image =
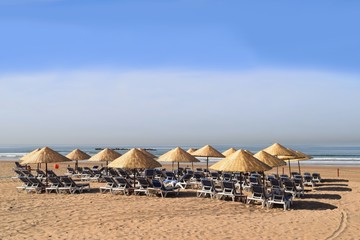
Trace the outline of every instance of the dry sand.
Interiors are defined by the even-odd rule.
[[[197,198],[193,190],[181,191],[178,197],[161,198],[157,197],[113,195],[99,193],[98,188],[103,183],[90,183],[94,189],[89,193],[77,194],[34,194],[18,193],[15,187],[21,184],[7,177],[14,175],[12,171],[13,162],[0,161],[0,239],[114,239],[118,238],[133,239],[178,239],[182,238],[203,239],[352,239],[360,239],[360,168],[340,168],[340,177],[336,177],[336,167],[303,167],[304,171],[319,172],[325,181],[320,185],[307,192],[303,199],[296,199],[291,211],[283,211],[280,206],[270,209],[262,208],[257,205],[248,205],[236,202]],[[60,174],[64,173],[66,164],[61,164],[61,168],[55,172]]]

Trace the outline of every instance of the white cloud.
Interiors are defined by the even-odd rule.
[[[27,73],[0,75],[0,106],[2,114],[0,130],[2,136],[1,143],[70,143],[84,144],[91,143],[128,144],[194,144],[215,143],[220,144],[235,143],[239,144],[266,143],[277,141],[293,143],[360,141],[360,131],[357,127],[360,115],[354,107],[360,99],[358,76],[348,74],[314,71],[260,69],[251,71],[237,72],[212,72],[169,70],[143,70],[131,71],[97,70],[60,71],[37,73]]]

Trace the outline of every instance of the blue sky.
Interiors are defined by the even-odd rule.
[[[0,0],[0,106],[3,113],[0,121],[1,143],[68,144],[207,144],[265,144],[277,141],[287,143],[347,143],[360,144],[359,113],[355,108],[360,99],[360,56],[358,27],[360,4],[356,1],[304,1],[297,3],[290,1],[92,1],[44,0]]]

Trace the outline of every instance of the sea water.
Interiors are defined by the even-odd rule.
[[[301,162],[301,165],[324,165],[347,166],[360,166],[360,146],[349,146],[303,145],[285,145],[285,146],[305,153],[312,156],[313,159]],[[151,153],[157,156],[159,156],[175,147],[176,146],[111,146],[99,145],[95,146],[83,145],[49,145],[53,150],[57,151],[61,154],[65,155],[72,151],[73,149],[78,148],[85,152],[91,156],[100,151],[94,149],[107,147],[112,148],[126,148],[128,149],[134,147],[148,148]],[[18,161],[21,157],[35,149],[44,146],[26,145],[13,145],[11,146],[0,146],[0,160],[9,160]],[[255,153],[268,146],[264,145],[243,146],[239,145],[213,145],[220,153],[232,147],[239,149],[246,149]],[[217,158],[209,158],[209,162],[212,164],[220,160]],[[191,147],[194,148],[199,148],[202,146],[180,146],[186,150]],[[118,152],[122,154],[128,150],[118,150]],[[202,162],[206,162],[205,158],[199,158]]]

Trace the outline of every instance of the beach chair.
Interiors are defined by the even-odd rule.
[[[213,181],[208,179],[202,179],[201,182],[201,189],[199,190],[197,190],[197,197],[207,197],[205,196],[209,195],[211,199],[212,198],[216,195],[217,192],[216,191],[215,186]]]
[[[294,178],[293,180],[295,185],[298,196],[304,196],[304,187],[302,178]]]
[[[153,169],[145,169],[144,173],[144,177],[148,179],[153,179],[155,175],[155,170]]]
[[[321,181],[321,177],[319,173],[313,173],[312,176],[312,181],[315,182],[320,183]]]
[[[64,190],[68,190],[69,193],[73,194],[76,192],[81,193],[85,190],[90,191],[90,186],[88,183],[82,184],[78,184],[73,181],[73,179],[67,176],[64,176],[60,178],[65,188]]]
[[[281,181],[275,178],[271,178],[273,179],[270,179],[270,185],[272,190],[279,189],[279,190],[283,190],[283,186]]]
[[[137,179],[139,187],[139,188],[134,190],[134,194],[137,195],[141,195],[143,192],[146,196],[148,193],[148,188],[152,186],[148,179],[147,179],[143,177],[138,177]]]
[[[118,186],[118,185],[116,181],[110,176],[105,176],[103,177],[106,183],[106,185],[101,187],[99,187],[100,193],[105,193],[107,191],[112,192],[113,188],[119,187]]]
[[[192,175],[188,174],[186,174],[182,176],[180,180],[176,183],[175,187],[180,187],[181,189],[185,189],[190,186],[191,186],[191,182],[190,181],[192,177]]]
[[[36,169],[37,176],[36,176],[40,181],[44,181],[42,180],[46,179],[46,175],[45,172],[39,169]]]
[[[81,177],[81,181],[88,181],[99,182],[100,177],[101,179],[101,174],[95,174],[92,170],[88,168],[87,169],[83,168],[85,169],[82,172]]]
[[[269,196],[266,192],[264,186],[259,184],[253,184],[251,187],[252,195],[249,197],[247,197],[247,204],[249,204],[252,202],[260,202],[263,208],[266,205],[269,198]]]
[[[47,177],[60,177],[58,176],[57,175],[57,174],[51,170],[48,170],[47,173]]]
[[[65,187],[63,183],[61,182],[59,178],[55,177],[49,177],[48,179],[50,184],[49,186],[45,188],[46,193],[52,193],[50,192],[55,191],[57,193],[61,193],[63,191],[70,191],[70,187]]]
[[[154,178],[157,179],[163,179],[165,177],[163,173],[164,172],[159,169],[155,169]]]
[[[156,179],[152,179],[152,186],[150,187],[148,187],[148,195],[150,196],[154,196],[159,195],[164,198],[165,197],[170,193],[174,193],[174,194],[178,195],[179,191],[180,188],[169,187],[165,187],[163,183],[160,180]]]
[[[219,181],[220,180],[220,176],[218,172],[210,172],[210,178],[214,181]]]
[[[286,180],[283,182],[284,186],[285,193],[287,193],[292,194],[293,198],[298,197],[296,196],[300,196],[301,192],[298,191],[296,187],[294,182],[290,180]]]
[[[313,187],[316,186],[316,183],[312,180],[312,176],[310,175],[304,175],[304,180],[303,185],[305,186],[309,186]]]
[[[31,187],[32,185],[32,184],[26,176],[19,176],[18,178],[22,183],[22,185],[17,187],[16,188],[18,192],[20,192],[24,190],[26,190],[27,187]]]
[[[21,171],[24,177],[25,176],[31,178],[35,178],[35,176],[29,171],[25,169],[23,170],[19,170],[17,171]]]
[[[165,177],[165,180],[176,180],[177,179],[174,173],[174,172],[169,171],[165,171],[164,173]]]
[[[118,186],[113,188],[112,191],[112,193],[117,194],[115,193],[119,192],[119,194],[130,195],[130,193],[134,191],[134,189],[131,184],[128,180],[122,177],[116,177],[114,178],[118,185]]]
[[[24,165],[24,166],[20,164],[20,163],[16,161],[15,164],[15,168],[18,169],[23,170],[27,170],[27,165]]]
[[[284,191],[279,189],[274,189],[276,190],[273,190],[271,195],[267,203],[268,203],[267,206],[268,208],[272,208],[274,204],[276,204],[283,205],[284,211],[285,211],[290,208],[292,201],[292,195],[287,195]]]
[[[41,193],[45,190],[45,186],[38,178],[34,178],[30,177],[27,179],[31,182],[31,186],[27,187],[26,188],[25,190],[30,193],[31,192],[37,193]]]
[[[221,191],[216,193],[216,197],[220,200],[224,198],[224,199],[229,198],[231,198],[233,202],[234,200],[235,202],[236,198],[244,197],[246,196],[242,195],[236,191],[235,185],[233,181],[222,181],[221,184]]]
[[[196,185],[197,189],[201,184],[201,181],[204,177],[205,179],[205,176],[203,172],[195,172],[192,177],[190,181],[191,186],[194,188]]]
[[[225,172],[223,173],[222,174],[222,180],[225,181],[231,181],[232,179],[232,173]]]

